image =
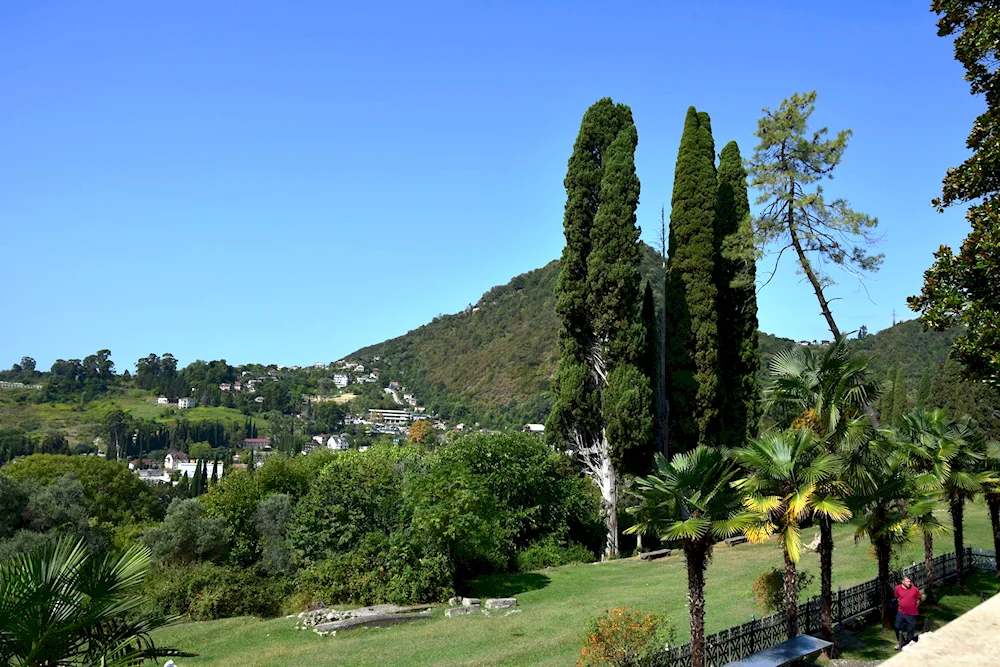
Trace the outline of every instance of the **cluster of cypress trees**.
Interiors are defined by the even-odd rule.
[[[709,115],[692,107],[688,110],[678,153],[671,207],[665,299],[665,382],[669,409],[668,444],[673,451],[688,450],[700,444],[711,446],[736,445],[756,435],[760,417],[759,390],[756,374],[759,364],[755,286],[755,254],[745,171],[737,142],[730,142],[723,148],[717,170]]]
[[[561,357],[554,383],[556,400],[545,429],[550,437],[568,441],[601,490],[608,533],[606,555],[613,556],[618,552],[617,488],[620,472],[631,469],[648,471],[652,453],[654,378],[650,373],[656,361],[650,354],[651,341],[644,318],[645,292],[641,289],[639,231],[635,214],[641,186],[635,172],[634,155],[638,139],[630,108],[605,98],[592,105],[584,115],[564,183],[568,195],[564,215],[565,246],[556,291],[556,309],[563,323],[560,334]]]
[[[638,139],[630,108],[606,98],[589,107],[583,118],[564,182],[567,194],[564,216],[565,245],[556,290],[556,309],[562,324],[560,339],[561,356],[554,382],[555,403],[545,428],[550,439],[568,444],[601,490],[608,532],[607,557],[617,554],[617,486],[621,473],[648,474],[661,422],[669,419],[668,438],[675,451],[702,445],[736,444],[756,434],[759,414],[755,261],[745,170],[735,141],[725,146],[717,169],[709,115],[692,108],[688,111],[678,156],[670,217],[669,260],[665,294],[665,331],[659,330],[651,285],[641,285],[639,232],[635,213],[641,191],[633,160]],[[663,344],[663,378],[659,378],[661,339]],[[666,405],[668,414],[659,414],[658,405]],[[657,400],[662,386],[667,400]]]

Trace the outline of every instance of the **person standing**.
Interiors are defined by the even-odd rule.
[[[912,580],[908,577],[904,577],[901,584],[895,587],[894,594],[898,607],[895,623],[895,627],[897,635],[897,644],[894,649],[899,650],[909,642],[916,641],[915,632],[917,618],[919,611],[919,605],[922,595],[921,591],[913,585]]]

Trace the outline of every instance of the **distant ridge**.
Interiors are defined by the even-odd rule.
[[[491,426],[505,426],[544,422],[551,408],[550,382],[558,359],[558,321],[554,309],[554,291],[559,269],[558,259],[545,266],[514,277],[509,283],[489,289],[473,306],[460,313],[444,315],[401,336],[359,349],[344,358],[362,361],[378,356],[377,367],[412,390],[429,410],[450,419]],[[893,364],[900,363],[911,389],[914,393],[925,367],[934,371],[946,360],[955,332],[924,332],[918,321],[907,321],[854,343],[873,355],[872,368],[880,380]],[[652,282],[658,309],[662,306],[664,274],[661,257],[651,248],[643,245],[642,277]],[[762,363],[766,365],[777,351],[796,345],[793,340],[760,333]]]

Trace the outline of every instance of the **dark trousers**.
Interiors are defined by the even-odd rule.
[[[910,615],[897,612],[895,623],[895,627],[900,647],[915,640],[915,633],[917,617],[914,615]]]

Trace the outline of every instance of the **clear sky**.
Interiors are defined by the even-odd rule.
[[[827,192],[880,219],[885,265],[865,290],[845,276],[833,309],[843,329],[883,329],[896,316],[910,318],[904,299],[916,291],[939,243],[959,244],[967,229],[962,210],[938,215],[930,205],[946,169],[965,158],[965,138],[984,102],[970,96],[948,39],[939,38],[926,2],[421,2],[12,2],[0,3],[0,367],[31,354],[41,367],[109,347],[121,371],[144,354],[172,352],[184,365],[197,358],[301,365],[334,359],[474,303],[485,290],[558,257],[562,247],[563,176],[582,113],[603,95],[631,105],[639,132],[637,170],[643,186],[638,216],[646,241],[655,242],[660,205],[669,202],[678,143],[687,106],[710,112],[717,150],[734,138],[748,157],[761,107],[775,107],[793,91],[819,90],[815,124],[854,129],[854,138]],[[797,339],[829,338],[811,291],[789,263],[759,295],[761,329]]]

